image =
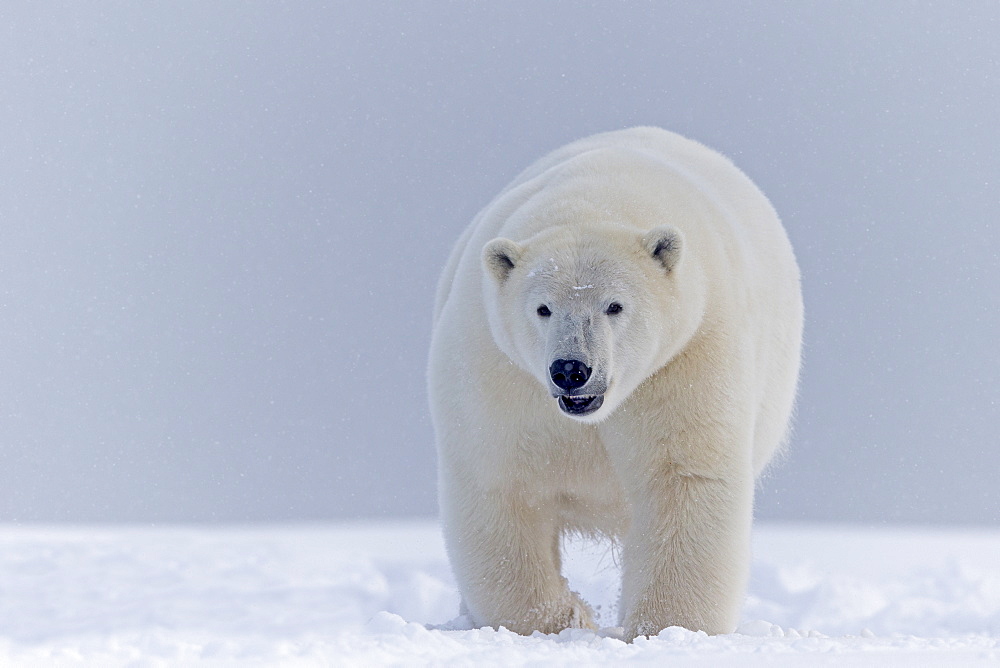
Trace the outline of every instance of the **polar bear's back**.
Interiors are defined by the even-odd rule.
[[[710,223],[727,229],[719,229],[723,237],[734,237],[746,249],[769,265],[794,263],[791,247],[775,211],[766,197],[748,177],[725,156],[699,143],[672,132],[653,127],[637,127],[598,134],[575,141],[542,157],[515,177],[477,217],[472,226],[477,229],[458,242],[461,246],[475,236],[484,242],[498,235],[530,236],[534,229],[510,229],[517,210],[544,191],[564,199],[574,186],[585,196],[602,187],[611,192],[616,186],[636,199],[656,198],[656,190],[675,198],[676,208],[683,209],[699,198],[718,213]],[[685,220],[671,220],[683,233],[698,234],[701,230],[685,228]],[[665,222],[651,219],[642,222],[649,228]],[[532,212],[541,208],[532,201]],[[536,219],[537,225],[548,224]]]
[[[575,165],[598,162],[616,149],[619,154],[628,151],[635,157],[643,155],[704,183],[702,189],[708,189],[705,195],[715,200],[733,198],[732,206],[738,206],[738,200],[755,204],[763,216],[776,217],[765,197],[729,160],[704,146],[675,133],[653,127],[636,127],[629,129],[601,133],[572,142],[547,154],[522,171],[481,210],[459,238],[450,255],[440,280],[436,297],[434,316],[435,322],[451,293],[456,276],[468,274],[467,270],[459,271],[459,265],[478,261],[478,252],[486,241],[500,234],[510,215],[540,191],[562,177]]]
[[[507,194],[534,179],[554,175],[561,166],[585,154],[606,149],[623,149],[648,156],[686,177],[716,203],[750,213],[747,207],[762,217],[777,217],[768,200],[750,179],[726,157],[700,143],[677,134],[657,127],[641,126],[627,129],[596,134],[573,142],[555,150],[538,160],[519,174],[497,197],[494,202],[504,198]]]
[[[579,173],[604,168],[607,174],[627,164],[640,172],[644,169],[640,163],[655,164],[661,176],[668,173],[687,192],[684,197],[701,197],[721,214],[711,224],[727,228],[714,236],[730,247],[718,252],[747,261],[744,271],[763,274],[752,279],[763,291],[779,288],[781,283],[798,284],[798,273],[790,243],[770,202],[749,178],[727,158],[697,142],[656,127],[636,127],[586,137],[552,151],[524,170],[481,211],[460,237],[449,258],[439,284],[435,310],[435,320],[450,296],[456,276],[478,275],[467,267],[459,271],[459,265],[478,264],[480,250],[486,242],[498,235],[523,240],[537,230],[523,228],[512,231],[511,224],[518,209],[542,192],[579,179]],[[672,221],[686,234],[700,235],[701,229],[684,229],[684,221]],[[648,220],[649,228],[665,221]],[[544,226],[546,222],[535,217],[534,224]]]

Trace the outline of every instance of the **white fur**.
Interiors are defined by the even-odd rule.
[[[587,137],[547,155],[521,174],[476,217],[453,251],[439,285],[429,370],[431,404],[438,445],[442,518],[448,549],[467,613],[478,623],[527,633],[593,626],[592,612],[560,575],[559,536],[570,530],[619,538],[623,552],[621,619],[628,640],[675,624],[712,633],[732,632],[736,625],[747,578],[754,481],[785,440],[795,393],[801,348],[802,308],[798,270],[787,236],[766,197],[727,159],[695,142],[656,128],[637,128]],[[584,359],[592,370],[586,389],[603,390],[604,404],[592,414],[575,418],[560,410],[548,366],[556,359]],[[608,313],[612,301],[622,305],[621,312]],[[543,303],[552,315],[538,315]]]

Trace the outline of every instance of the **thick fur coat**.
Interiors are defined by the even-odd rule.
[[[802,304],[798,270],[788,238],[768,200],[732,162],[698,143],[657,128],[636,128],[588,137],[552,152],[524,171],[476,216],[450,255],[437,294],[429,372],[431,407],[438,445],[440,501],[445,538],[465,610],[476,623],[527,633],[593,626],[592,610],[568,586],[560,571],[560,536],[569,531],[604,534],[621,541],[623,565],[621,620],[627,640],[675,625],[713,633],[731,632],[736,626],[746,585],[755,480],[785,440],[793,407],[800,361]]]

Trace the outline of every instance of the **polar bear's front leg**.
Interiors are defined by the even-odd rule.
[[[652,635],[669,626],[680,626],[713,634],[732,632],[737,625],[748,576],[753,483],[750,474],[740,480],[714,478],[690,473],[667,465],[647,483],[648,494],[633,496],[633,520],[625,541],[622,600],[621,608],[626,641],[641,635]]]
[[[521,634],[529,634],[533,632],[556,633],[566,628],[594,628],[591,609],[568,586],[560,571],[559,535],[557,527],[546,513],[511,494],[495,492],[467,495],[463,501],[444,503],[443,513],[445,534],[450,560],[458,582],[465,608],[477,624],[506,628]]]

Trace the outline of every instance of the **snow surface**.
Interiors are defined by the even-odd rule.
[[[458,598],[437,526],[432,522],[236,528],[185,527],[67,527],[9,526],[0,528],[0,665],[204,665],[541,665],[656,664],[708,666],[891,665],[982,665],[1000,662],[1000,532],[988,530],[870,528],[758,525],[755,530],[755,556],[743,623],[736,634],[712,637],[674,627],[627,645],[614,637],[618,575],[614,552],[605,545],[579,542],[569,545],[565,571],[573,586],[596,607],[604,629],[599,633],[571,629],[558,635],[522,637],[504,630],[471,629],[457,616]]]

